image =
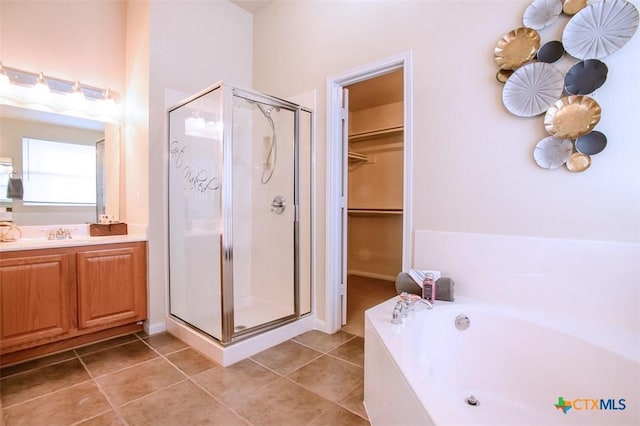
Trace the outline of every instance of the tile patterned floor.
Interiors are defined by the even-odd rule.
[[[348,275],[347,280],[347,324],[342,327],[342,331],[362,337],[364,337],[364,311],[376,305],[397,295],[394,282],[355,275]]]
[[[0,426],[79,425],[87,426],[126,425],[276,425],[280,426],[369,425],[363,405],[363,378],[364,338],[340,331],[331,335],[312,330],[225,369],[167,333],[151,336],[136,334],[125,336],[6,368],[0,370]]]

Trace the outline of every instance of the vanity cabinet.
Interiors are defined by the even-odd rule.
[[[6,364],[129,332],[142,330],[141,321],[147,317],[147,300],[146,242],[128,242],[109,244],[4,252],[0,261],[0,347],[1,363]]]
[[[144,251],[140,245],[129,245],[122,247],[114,248],[83,250],[77,253],[78,326],[78,328],[85,329],[116,323],[141,321],[146,318],[146,257]]]
[[[74,324],[71,313],[74,307],[73,298],[75,293],[72,270],[72,255],[68,253],[58,253],[5,259],[0,260],[0,305],[1,315],[0,338],[2,351],[37,341],[60,337],[69,333]]]

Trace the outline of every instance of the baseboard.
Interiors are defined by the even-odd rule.
[[[355,275],[364,277],[369,278],[384,280],[388,281],[395,282],[396,278],[395,276],[391,276],[380,274],[370,272],[355,270],[348,270],[347,273],[349,275]]]
[[[323,332],[327,334],[332,334],[340,330],[340,326],[337,330],[331,328],[326,321],[321,320],[316,318],[314,324],[314,329]]]
[[[165,322],[150,323],[147,321],[145,321],[143,326],[146,333],[150,335],[158,334],[167,330],[167,327]]]

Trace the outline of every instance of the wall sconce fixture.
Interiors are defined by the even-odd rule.
[[[60,113],[104,121],[118,122],[119,110],[116,100],[117,96],[113,91],[84,84],[79,81],[70,81],[44,75],[42,72],[37,73],[4,66],[0,63],[0,104],[10,105]]]

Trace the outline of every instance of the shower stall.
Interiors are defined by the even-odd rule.
[[[271,96],[218,83],[169,109],[168,200],[169,310],[170,318],[224,345],[230,344],[298,320],[311,312],[311,187],[312,111],[294,103]]]

